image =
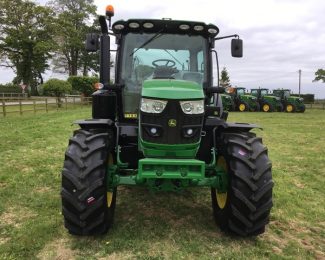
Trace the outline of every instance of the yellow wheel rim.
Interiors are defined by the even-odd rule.
[[[113,192],[107,191],[107,207],[109,208],[111,206],[113,197]],[[110,166],[114,164],[113,157],[111,153],[109,153],[108,160],[108,166]]]
[[[107,207],[109,208],[111,206],[113,197],[113,193],[111,192],[107,192]]]
[[[263,106],[263,110],[264,112],[268,112],[270,108],[268,104],[264,104]]]
[[[246,108],[245,104],[240,104],[239,106],[239,110],[242,112],[243,110],[244,112]]]
[[[227,200],[227,193],[216,193],[216,195],[217,203],[220,209],[223,209],[225,207]]]
[[[287,105],[286,108],[287,112],[292,112],[293,110],[293,106],[291,105]]]
[[[218,193],[217,191],[216,196],[216,200],[219,208],[222,209],[225,207],[227,200],[227,192],[225,193]],[[222,156],[221,156],[218,158],[217,165],[220,167],[227,173],[228,173],[228,169],[226,161],[224,157]]]

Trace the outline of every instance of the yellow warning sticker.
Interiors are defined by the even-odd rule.
[[[138,117],[137,114],[133,113],[125,113],[124,116],[126,118],[136,119]]]

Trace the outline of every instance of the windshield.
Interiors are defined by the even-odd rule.
[[[290,91],[289,90],[285,90],[284,93],[284,97],[289,98],[290,96]]]
[[[275,96],[281,97],[281,91],[274,90],[273,93]]]
[[[261,91],[261,96],[267,95],[268,94],[268,90],[264,90],[266,89],[262,90]]]
[[[145,80],[154,79],[171,79],[192,81],[202,86],[207,77],[205,68],[206,68],[207,45],[204,37],[196,35],[196,36],[169,34],[142,34],[130,33],[125,36],[122,52],[121,80],[125,85],[123,97],[124,109],[125,113],[137,113],[140,97],[142,85]]]
[[[244,95],[245,93],[245,89],[238,88],[237,90],[237,94],[240,95]]]

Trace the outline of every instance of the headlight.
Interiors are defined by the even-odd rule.
[[[167,101],[162,100],[158,100],[152,99],[142,98],[141,101],[141,106],[140,108],[142,112],[151,113],[162,113],[166,106],[167,105]]]
[[[303,98],[299,98],[299,102],[300,100],[301,102],[305,100]]]
[[[275,97],[275,99],[279,101],[280,99],[280,97]]]
[[[180,101],[180,103],[182,110],[185,114],[200,114],[204,113],[204,101],[202,100],[192,100],[190,101]]]

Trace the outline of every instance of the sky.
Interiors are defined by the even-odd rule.
[[[112,3],[116,12],[112,22],[122,19],[126,20],[130,18],[171,18],[177,20],[184,20],[200,21],[217,25],[220,30],[219,36],[238,34],[244,42],[244,58],[231,58],[230,49],[230,38],[216,42],[216,48],[218,52],[220,68],[226,67],[230,76],[231,84],[235,86],[249,88],[264,87],[272,89],[279,88],[291,88],[294,93],[298,93],[299,79],[299,70],[301,70],[301,93],[308,93],[315,94],[317,98],[325,98],[325,83],[317,82],[313,83],[315,71],[320,68],[325,69],[325,0],[311,0],[307,1],[301,0],[224,0],[188,0],[184,1],[166,0],[139,0],[135,1],[127,0],[113,0],[107,1],[95,0],[98,14],[104,14],[105,6]],[[0,69],[0,84],[12,80],[13,75],[12,71]],[[51,72],[48,72],[45,78],[57,76]],[[45,3],[45,0],[39,0],[40,3]]]

